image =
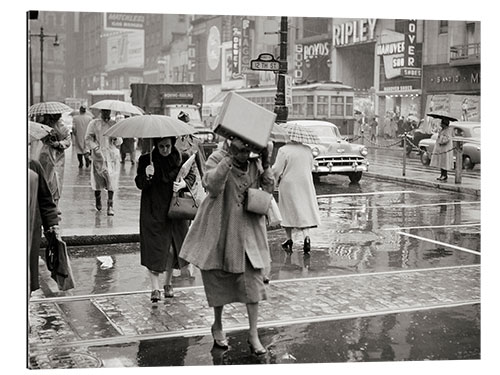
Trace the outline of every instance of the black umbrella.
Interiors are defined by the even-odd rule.
[[[439,111],[435,112],[426,114],[431,117],[441,119],[441,120],[446,119],[451,122],[458,121],[458,119],[451,117],[449,113],[445,111]]]

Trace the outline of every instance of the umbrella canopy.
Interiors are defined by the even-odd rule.
[[[446,119],[450,121],[451,122],[457,121],[459,120],[455,118],[450,116],[450,114],[446,111],[437,111],[435,112],[426,114],[428,115],[428,116],[439,119]]]
[[[191,126],[175,118],[163,115],[144,115],[138,116],[130,117],[120,121],[105,132],[104,135],[112,137],[135,138],[160,138],[172,136],[179,136],[194,133],[195,129]]]
[[[301,125],[293,123],[286,123],[281,125],[286,130],[291,141],[308,144],[319,144],[321,139],[309,129]]]
[[[74,110],[65,104],[60,102],[40,102],[42,103],[37,103],[33,105],[29,108],[28,114],[29,116],[49,114],[60,114]]]
[[[287,132],[284,128],[277,124],[273,124],[269,140],[276,142],[281,142],[285,143],[290,141],[290,138]]]
[[[91,109],[109,110],[117,112],[124,113],[132,115],[142,115],[141,111],[137,107],[130,103],[118,100],[106,99],[108,100],[102,100],[90,106]]]
[[[29,139],[29,143],[33,142],[33,141],[42,139],[43,138],[49,134],[53,129],[49,126],[32,121],[29,121],[28,131]]]

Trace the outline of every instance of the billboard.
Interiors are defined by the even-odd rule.
[[[105,13],[105,26],[104,24],[105,29],[117,29],[140,30],[144,30],[145,16],[146,15],[137,13],[120,13],[113,12],[109,13]]]
[[[128,68],[144,68],[144,30],[136,31],[118,34],[107,37],[107,57],[105,69],[107,72],[119,69]]]

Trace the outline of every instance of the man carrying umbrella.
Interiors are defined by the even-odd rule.
[[[81,106],[79,110],[79,114],[73,117],[73,128],[74,144],[79,164],[79,168],[83,168],[83,158],[85,158],[86,166],[88,168],[91,162],[90,159],[90,153],[87,146],[85,142],[86,131],[91,120],[92,120],[92,116],[87,113],[85,106]]]
[[[96,209],[100,212],[102,208],[101,195],[103,189],[108,191],[107,213],[110,217],[114,215],[113,206],[113,201],[114,191],[118,189],[118,183],[120,159],[119,147],[122,142],[122,138],[109,137],[103,134],[115,124],[115,121],[110,119],[111,110],[100,109],[100,117],[91,121],[88,126],[85,139],[89,148],[92,152],[91,186],[94,191],[96,203]]]

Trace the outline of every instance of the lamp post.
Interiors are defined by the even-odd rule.
[[[40,39],[40,97],[40,102],[43,102],[43,61],[44,39],[47,38],[55,38],[53,45],[56,47],[59,46],[59,40],[57,34],[52,35],[48,34],[44,34],[43,27],[40,27],[40,34],[29,34],[30,42],[29,46],[30,52],[30,85],[32,85],[31,59],[31,37],[39,37]],[[33,105],[33,87],[31,87],[31,101]]]

